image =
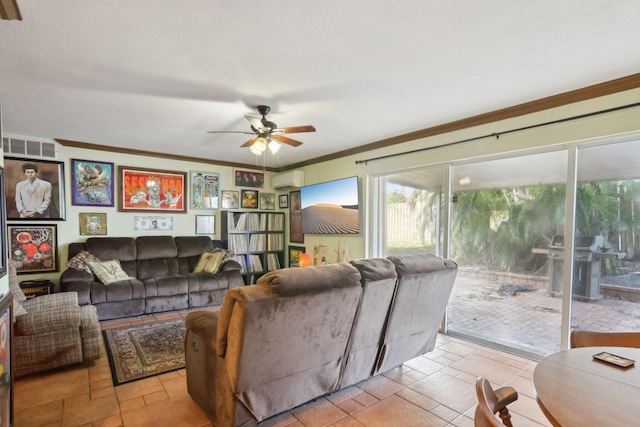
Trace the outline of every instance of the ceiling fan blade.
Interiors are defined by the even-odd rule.
[[[288,133],[296,133],[311,132],[315,132],[316,128],[314,126],[310,125],[306,125],[304,126],[300,126],[283,128],[275,129],[274,132],[283,133],[287,134]]]
[[[242,146],[241,144],[241,148],[248,147],[250,147],[258,138],[258,136],[254,136],[254,137],[245,142]]]
[[[277,134],[273,134],[272,133],[271,138],[288,145],[295,147],[302,145],[302,142],[293,139]]]
[[[224,133],[225,134],[246,134],[251,135],[255,134],[253,132],[239,131],[207,131],[207,133],[218,134]]]
[[[251,126],[259,132],[262,133],[267,131],[260,118],[255,117],[246,115],[245,118],[250,122]]]

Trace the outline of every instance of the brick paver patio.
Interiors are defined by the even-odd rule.
[[[462,271],[456,279],[448,310],[449,321],[448,325],[449,331],[473,336],[505,346],[539,355],[546,355],[560,350],[561,298],[550,296],[546,289],[502,295],[498,291],[502,284],[495,281],[467,277]],[[572,316],[572,328],[606,331],[619,331],[640,330],[640,304],[619,299],[605,298],[588,302],[573,301]]]

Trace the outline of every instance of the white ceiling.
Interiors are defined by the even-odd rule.
[[[265,103],[273,108],[268,118],[283,127],[313,124],[318,132],[287,135],[305,143],[298,148],[284,147],[274,156],[266,156],[267,167],[282,167],[414,131],[638,73],[640,64],[637,44],[640,39],[640,0],[460,0],[455,2],[439,0],[274,0],[270,1],[228,0],[101,0],[18,0],[23,21],[0,21],[0,90],[5,134],[62,139],[255,165],[257,158],[241,145],[249,135],[212,135],[207,130],[250,130],[244,114],[258,115],[254,106]]]

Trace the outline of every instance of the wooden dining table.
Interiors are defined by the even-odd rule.
[[[565,427],[606,426],[631,426],[640,425],[640,349],[617,347],[584,347],[557,352],[542,359],[536,366],[533,373],[533,380],[538,404],[552,425]],[[636,361],[634,365],[624,368],[594,359],[593,355],[604,352]]]

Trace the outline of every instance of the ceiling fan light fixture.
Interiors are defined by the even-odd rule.
[[[250,151],[256,155],[260,155],[265,151],[267,147],[267,143],[265,138],[263,137],[259,137],[250,147]]]
[[[274,140],[270,140],[268,144],[268,147],[272,154],[276,154],[279,149],[281,148],[281,144],[280,144]]]

